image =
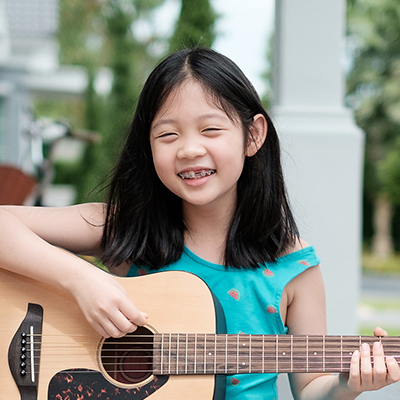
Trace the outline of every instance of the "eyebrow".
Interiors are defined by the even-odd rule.
[[[209,113],[201,115],[196,119],[200,121],[202,120],[211,119],[230,120],[227,116],[219,114],[220,113]],[[155,129],[157,127],[161,125],[173,123],[177,122],[176,121],[175,119],[171,119],[165,118],[167,119],[161,119],[154,124],[151,129]]]

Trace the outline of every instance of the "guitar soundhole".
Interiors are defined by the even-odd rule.
[[[144,381],[152,375],[153,365],[153,333],[144,327],[139,327],[135,332],[118,339],[112,338],[105,339],[102,344],[101,353],[101,361],[104,369],[111,378],[122,384],[137,384]]]

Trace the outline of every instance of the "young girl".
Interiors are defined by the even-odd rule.
[[[126,292],[113,277],[60,249],[99,257],[115,274],[132,276],[159,271],[180,270],[192,272],[204,280],[221,303],[226,317],[228,334],[326,334],[324,288],[316,251],[300,238],[288,203],[283,180],[277,134],[252,85],[232,61],[211,49],[197,48],[172,54],[157,66],[145,83],[126,142],[111,182],[108,204],[85,204],[64,208],[2,207],[0,214],[0,266],[50,284],[73,295],[89,323],[103,336],[120,337],[146,323],[148,315],[135,307]],[[400,369],[394,357],[384,357],[382,346],[377,340],[372,349],[374,366],[372,370],[369,345],[364,345],[352,355],[350,374],[290,374],[292,390],[296,399],[355,399],[363,390],[375,390],[400,379]],[[227,377],[226,399],[277,399],[276,374],[248,374]],[[375,335],[386,335],[382,329],[376,329]]]

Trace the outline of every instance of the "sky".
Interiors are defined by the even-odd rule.
[[[267,67],[267,47],[269,38],[274,26],[274,12],[275,0],[211,0],[211,3],[215,10],[220,16],[216,25],[217,37],[213,47],[233,60],[243,71],[253,84],[261,96],[264,92],[266,87],[262,80],[261,76]],[[179,14],[180,8],[180,0],[168,0],[161,8],[157,14],[156,22],[160,30],[164,31],[167,36],[172,31],[174,22]]]
[[[274,0],[213,0],[212,4],[214,8],[221,16],[217,23],[217,29],[218,35],[213,47],[232,59],[243,71],[253,84],[261,96],[266,86],[262,83],[261,74],[267,69],[267,49],[269,37],[274,27]]]

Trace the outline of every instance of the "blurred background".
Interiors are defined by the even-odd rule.
[[[324,276],[327,283],[328,315],[332,315],[330,333],[353,333],[370,334],[376,325],[382,325],[392,335],[400,335],[400,3],[396,0],[282,0],[276,3],[270,0],[180,0],[0,0],[0,204],[33,204],[47,206],[59,206],[102,199],[104,182],[115,161],[134,111],[137,98],[148,73],[163,56],[179,48],[198,45],[211,46],[234,60],[254,84],[264,103],[281,129],[283,148],[288,151],[286,170],[292,201],[307,240],[316,244],[325,263]],[[318,216],[319,209],[323,218],[303,224],[312,213]],[[300,181],[295,169],[304,172]],[[303,31],[310,34],[301,43]],[[351,247],[348,254],[342,251],[345,246]],[[309,86],[301,92],[301,82]],[[310,124],[310,120],[320,121],[320,125]],[[313,159],[308,165],[303,158]]]

